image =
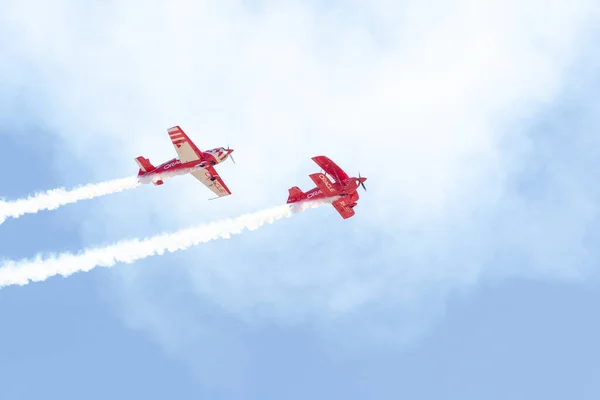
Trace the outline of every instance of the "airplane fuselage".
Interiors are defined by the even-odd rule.
[[[294,200],[287,201],[288,204],[308,200],[317,200],[332,197],[348,196],[348,199],[351,203],[352,207],[356,205],[359,198],[357,189],[358,185],[355,180],[349,179],[340,184],[338,183],[333,183],[333,187],[337,190],[338,193],[334,195],[324,194],[320,188],[316,187],[304,193],[306,197]]]
[[[227,159],[231,151],[223,148],[217,148],[203,152],[202,153],[202,160],[198,160],[185,163],[182,163],[178,158],[174,158],[161,164],[153,169],[145,172],[144,174],[137,176],[141,183],[150,183],[152,182],[158,185],[162,184],[164,179],[167,179],[176,176],[185,174],[221,163]],[[205,173],[210,175],[209,171],[205,171]]]

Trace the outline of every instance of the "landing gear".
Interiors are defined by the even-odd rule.
[[[218,178],[214,177],[210,177],[211,182],[212,181],[214,181]]]

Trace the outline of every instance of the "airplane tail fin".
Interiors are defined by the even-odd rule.
[[[296,186],[292,187],[293,188],[288,189],[289,193],[287,203],[291,203],[304,200],[306,199],[306,194],[300,189]]]
[[[139,168],[138,176],[144,175],[146,173],[156,168],[150,163],[149,159],[140,156],[140,157],[135,158],[135,160],[138,165],[140,169]]]

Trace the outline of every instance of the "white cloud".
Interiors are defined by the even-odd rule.
[[[167,1],[103,3],[90,10],[73,1],[52,2],[14,0],[2,5],[0,33],[12,37],[2,50],[15,58],[2,72],[24,64],[47,102],[39,112],[65,140],[62,170],[75,183],[123,176],[137,172],[133,157],[143,155],[158,163],[174,156],[165,129],[179,123],[201,148],[231,144],[237,163],[218,168],[235,195],[220,202],[205,202],[211,194],[193,179],[179,178],[159,188],[150,187],[92,204],[93,214],[81,216],[89,242],[157,231],[233,215],[286,201],[288,186],[310,187],[311,156],[326,153],[350,173],[360,172],[369,179],[354,219],[344,222],[331,210],[317,210],[260,233],[190,251],[183,258],[165,257],[164,263],[185,262],[191,290],[250,322],[265,316],[283,321],[312,320],[334,328],[334,318],[361,312],[361,306],[377,310],[369,327],[387,326],[389,314],[406,314],[419,329],[434,311],[418,314],[419,307],[437,310],[438,299],[479,281],[496,245],[493,238],[511,239],[480,227],[496,210],[516,202],[505,183],[530,156],[525,124],[542,108],[553,103],[568,78],[567,69],[582,49],[578,47],[598,18],[597,5],[592,1],[555,2],[529,1],[370,2],[359,5],[338,2],[327,10],[318,2],[248,2]],[[129,269],[113,273],[123,275],[122,287],[131,302],[130,314],[149,315],[135,293],[155,277],[126,280]],[[540,243],[527,250],[536,260],[524,274],[537,270],[551,274],[578,273],[576,264],[552,272]],[[574,219],[574,247],[589,216]],[[160,316],[145,319],[151,331],[162,332]],[[95,176],[81,176],[73,165],[93,166]],[[507,224],[519,231],[527,217]],[[519,211],[532,218],[529,207],[520,203]],[[169,335],[157,334],[161,342],[169,342]]]

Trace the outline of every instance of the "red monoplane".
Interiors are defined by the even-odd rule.
[[[315,173],[308,175],[317,186],[307,192],[304,192],[296,186],[289,189],[288,204],[308,200],[314,200],[332,197],[340,197],[332,202],[333,206],[344,219],[351,217],[355,214],[353,209],[357,204],[359,197],[357,190],[360,184],[366,192],[365,182],[367,178],[361,177],[359,172],[359,177],[349,177],[347,173],[326,156],[317,156],[311,158],[326,173]],[[330,175],[335,181],[333,182],[328,178],[326,174]]]
[[[175,176],[189,173],[196,178],[211,190],[219,197],[230,195],[231,191],[227,187],[213,166],[224,161],[229,157],[235,162],[230,154],[234,151],[231,149],[221,147],[201,152],[178,125],[168,129],[168,133],[173,144],[179,159],[174,158],[156,167],[153,166],[147,158],[139,157],[135,159],[139,167],[138,178],[142,184],[151,182],[155,185],[163,185],[163,179]]]

